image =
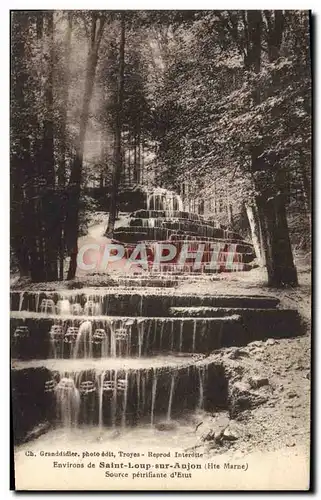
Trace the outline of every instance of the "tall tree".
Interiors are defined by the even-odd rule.
[[[35,231],[25,232],[26,227],[35,222],[34,206],[34,195],[29,190],[30,198],[26,199],[26,187],[30,185],[30,177],[27,173],[33,170],[30,147],[30,136],[31,132],[28,117],[29,111],[28,107],[29,73],[27,63],[27,40],[30,22],[27,14],[20,11],[12,13],[11,35],[12,39],[11,61],[12,75],[11,100],[11,224],[10,238],[11,245],[16,256],[21,276],[29,276],[31,263],[30,257],[36,254]],[[28,215],[32,215],[30,221]]]
[[[72,11],[67,11],[67,25],[63,49],[63,65],[62,72],[63,76],[60,114],[58,122],[59,124],[57,132],[59,148],[58,159],[57,178],[60,197],[60,233],[59,238],[60,242],[59,259],[59,279],[63,281],[64,275],[65,239],[64,234],[64,227],[66,215],[65,196],[66,174],[67,131],[67,123],[68,101],[69,92],[70,70],[69,68],[71,55],[71,43],[73,20],[73,15]]]
[[[294,265],[291,245],[286,215],[284,191],[284,171],[280,167],[277,154],[270,149],[270,145],[263,135],[262,143],[253,150],[251,167],[257,193],[256,199],[262,233],[268,276],[268,282],[270,286],[297,285],[297,273]],[[247,11],[248,31],[248,44],[249,48],[245,62],[248,68],[258,75],[261,71],[262,41],[263,22],[261,11]],[[272,63],[279,59],[284,27],[284,16],[282,11],[265,12],[268,27],[267,34],[267,47],[269,62]],[[260,182],[262,175],[266,180],[267,174],[275,172],[275,180],[272,190]],[[253,93],[253,103],[258,106],[261,102],[260,90],[256,87]],[[273,84],[277,89],[278,85],[277,73],[273,73]]]
[[[66,234],[67,242],[70,254],[70,264],[67,279],[73,279],[76,273],[77,263],[79,220],[79,211],[82,176],[85,136],[88,123],[90,103],[92,97],[100,45],[106,19],[104,15],[98,11],[92,11],[89,15],[89,19],[87,19],[87,14],[84,20],[87,31],[89,35],[85,82],[85,86],[80,120],[79,131],[76,144],[76,155],[72,166],[68,189],[68,196],[69,200],[68,207],[68,212],[66,224]]]
[[[285,212],[286,185],[289,169],[284,163],[290,149],[286,145],[293,133],[293,125],[291,131],[289,117],[292,112],[286,89],[286,68],[294,66],[291,59],[283,60],[280,51],[284,39],[283,32],[285,25],[280,14],[271,13],[270,26],[261,11],[216,11],[203,13],[192,29],[186,44],[186,34],[182,37],[180,53],[174,48],[172,63],[169,67],[171,74],[167,87],[162,91],[164,118],[164,132],[160,138],[159,158],[164,161],[169,174],[174,173],[176,183],[180,183],[188,171],[193,179],[193,172],[212,179],[225,172],[232,172],[228,175],[232,180],[239,169],[248,193],[242,199],[251,199],[258,217],[257,241],[262,241],[266,257],[269,283],[276,286],[293,285],[297,282]],[[306,114],[299,109],[297,96],[289,86],[290,94],[294,97],[295,107],[293,111],[306,119]],[[213,47],[213,35],[219,44]],[[203,186],[197,186],[198,190],[203,191]],[[219,170],[213,167],[219,163]],[[222,63],[223,53],[226,63]]]
[[[58,273],[57,262],[59,243],[60,222],[59,211],[55,189],[55,171],[54,148],[54,123],[53,94],[54,48],[54,15],[53,11],[47,11],[41,21],[45,23],[44,29],[41,30],[45,36],[43,40],[43,91],[44,99],[43,134],[39,164],[43,181],[43,186],[41,190],[42,219],[43,225],[44,254],[45,262],[45,281],[58,280]]]
[[[111,197],[107,233],[109,237],[113,236],[114,229],[117,210],[117,200],[120,178],[122,170],[122,139],[123,117],[123,105],[124,83],[124,72],[125,50],[125,14],[123,10],[120,15],[120,34],[119,57],[118,89],[115,134],[115,153],[112,178]]]

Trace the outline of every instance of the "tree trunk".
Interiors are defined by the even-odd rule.
[[[257,212],[254,206],[246,204],[245,206],[251,232],[252,240],[256,256],[260,267],[263,267],[265,264],[265,257],[264,252],[262,252],[262,236],[261,232],[260,223]]]
[[[119,184],[122,168],[122,146],[121,142],[123,122],[123,104],[124,82],[124,67],[125,45],[125,14],[123,10],[121,13],[121,29],[120,38],[119,61],[118,86],[117,112],[116,116],[115,139],[115,150],[113,170],[110,207],[107,231],[107,236],[111,238],[113,237],[114,230],[117,210],[117,205]]]
[[[128,152],[128,180],[130,186],[131,184],[131,154],[130,147],[130,143],[129,141]]]
[[[85,137],[89,115],[89,109],[92,96],[95,76],[98,58],[98,52],[104,25],[105,19],[101,16],[99,27],[97,28],[98,15],[95,11],[92,15],[91,34],[87,59],[85,87],[82,109],[80,119],[80,128],[76,146],[76,155],[71,172],[68,189],[68,213],[65,232],[70,258],[70,262],[67,279],[69,280],[75,277],[77,266],[78,240],[79,220],[79,209],[82,175],[83,158]]]
[[[24,178],[24,169],[27,168],[26,160],[29,160],[29,141],[25,136],[23,127],[21,117],[27,116],[27,110],[24,92],[27,80],[27,74],[25,66],[25,37],[28,26],[26,14],[20,11],[12,13],[12,44],[11,57],[12,79],[11,111],[10,116],[11,127],[10,131],[11,135],[11,141],[16,141],[18,145],[16,149],[11,149],[11,161],[10,170],[11,192],[10,243],[18,263],[21,276],[28,276],[30,271],[29,262],[29,250],[27,242],[24,236],[24,230],[26,222],[24,217],[25,213],[26,200],[24,198],[23,182]]]
[[[59,187],[65,188],[66,178],[66,170],[65,166],[66,154],[66,139],[67,121],[68,101],[69,87],[69,83],[71,48],[72,22],[72,12],[68,12],[68,27],[66,31],[66,35],[64,45],[64,77],[62,97],[62,112],[60,118],[60,145],[58,165],[57,173],[58,183]]]
[[[44,72],[45,76],[44,88],[45,110],[43,125],[43,138],[41,154],[41,165],[45,182],[45,186],[42,197],[44,242],[45,270],[45,277],[47,281],[58,280],[58,270],[57,265],[59,248],[60,222],[59,209],[57,213],[57,207],[55,189],[54,147],[53,118],[53,11],[46,11],[46,43]]]
[[[299,167],[302,181],[302,185],[305,202],[307,213],[309,214],[309,218],[310,218],[311,208],[311,188],[306,169],[305,164],[304,156],[302,151],[300,151]]]
[[[67,14],[68,25],[65,38],[64,47],[64,76],[62,102],[62,112],[60,118],[60,139],[59,144],[60,148],[59,152],[58,167],[57,174],[60,198],[60,218],[59,251],[59,279],[64,280],[65,241],[64,231],[66,216],[66,199],[65,195],[66,175],[66,158],[67,146],[66,142],[67,122],[68,101],[69,91],[69,83],[71,48],[71,43],[73,14],[70,10]]]
[[[228,202],[227,209],[228,222],[231,228],[232,226],[233,228],[233,209],[231,204],[229,203]]]
[[[135,133],[134,140],[134,180],[135,184],[138,184],[138,176],[137,159],[137,136]]]
[[[137,160],[138,178],[138,183],[140,184],[142,183],[141,168],[141,153],[140,146],[141,148],[140,139],[140,129],[137,136]]]
[[[269,285],[280,287],[288,285],[293,286],[297,285],[297,275],[294,264],[286,217],[285,202],[282,193],[283,186],[282,182],[272,187],[272,193],[266,190],[266,186],[261,186],[255,181],[255,189],[261,194],[255,198],[262,232],[262,237],[267,269]],[[245,66],[259,75],[261,68],[262,38],[262,12],[253,10],[247,12],[249,40],[248,41],[249,51],[245,59]],[[252,179],[257,179],[258,172],[271,171],[270,167],[262,156],[265,147],[263,143],[261,146],[254,149],[252,153]],[[282,23],[277,15],[273,32],[273,37],[268,37],[268,42],[273,39],[273,48],[267,53],[277,59],[282,39]],[[253,98],[254,104],[259,104],[261,100],[259,89],[255,88],[253,92]],[[282,181],[282,172],[276,178]],[[275,193],[281,192],[280,196]]]
[[[286,286],[295,286],[298,284],[297,279],[297,273],[294,265],[285,208],[285,204],[281,197],[281,195],[267,202],[264,200],[261,206],[259,204],[259,213],[261,209],[261,218],[264,222],[263,233],[265,236],[265,251],[268,276],[268,282],[269,286],[277,287]]]
[[[144,185],[145,175],[145,170],[144,153],[144,138],[142,139],[141,148],[141,168],[142,178],[142,182]]]
[[[11,150],[11,229],[10,237],[11,244],[17,258],[21,276],[30,275],[33,281],[43,281],[44,277],[39,242],[39,228],[37,222],[39,215],[37,211],[37,200],[34,183],[37,176],[36,166],[31,155],[31,139],[35,139],[34,132],[37,128],[37,119],[34,106],[34,94],[30,94],[30,84],[32,87],[33,81],[28,69],[28,62],[26,51],[28,40],[31,14],[21,11],[15,11],[12,17],[12,84],[11,107],[11,143],[16,145]]]

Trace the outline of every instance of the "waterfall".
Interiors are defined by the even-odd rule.
[[[78,385],[83,405],[83,415],[85,423],[89,424],[93,424],[94,420],[94,414],[96,398],[97,390],[95,382],[91,379],[91,375],[84,380],[80,380],[83,376],[87,377],[86,373],[80,371],[79,381]]]
[[[19,312],[21,312],[23,303],[24,295],[25,292],[20,292],[19,295]]]
[[[120,320],[116,320],[114,324],[112,322],[111,331],[111,353],[112,357],[123,357],[130,354],[131,340],[131,326],[134,322],[133,320],[121,319]]]
[[[142,350],[144,339],[144,323],[140,321],[137,321],[138,337],[138,355],[140,358],[142,354]]]
[[[142,411],[143,413],[145,409],[146,399],[146,374],[143,370],[142,377]]]
[[[84,314],[89,316],[101,315],[102,313],[102,304],[100,300],[97,301],[97,297],[94,297],[95,301],[89,296],[84,306]]]
[[[17,319],[28,324],[18,326],[14,317],[13,341],[23,343],[19,352],[28,359],[32,347],[44,328],[45,338],[35,356],[36,367],[42,362],[40,358],[50,340],[50,355],[53,359],[48,360],[48,370],[55,370],[49,383],[44,383],[45,391],[55,393],[57,415],[64,426],[70,427],[80,422],[89,423],[93,416],[100,429],[107,424],[126,426],[129,411],[137,412],[137,418],[146,417],[153,426],[158,412],[162,411],[164,417],[170,421],[174,404],[180,397],[185,408],[203,408],[206,402],[207,372],[205,367],[197,363],[198,355],[187,357],[186,351],[198,352],[202,346],[210,352],[221,342],[226,322],[207,317],[201,306],[213,306],[218,302],[214,297],[213,302],[206,297],[186,294],[180,274],[193,272],[195,260],[191,254],[186,262],[179,256],[185,244],[189,253],[198,254],[201,243],[204,250],[199,270],[201,274],[216,265],[218,270],[237,270],[243,267],[243,255],[249,258],[250,246],[230,231],[224,231],[199,215],[184,213],[182,199],[176,193],[160,188],[146,190],[146,209],[138,210],[128,217],[129,225],[117,227],[115,239],[124,242],[127,258],[131,255],[137,243],[145,242],[149,267],[151,255],[159,264],[153,264],[152,273],[122,272],[97,276],[97,288],[67,289],[63,291],[16,292],[11,304],[23,313]],[[175,244],[178,254],[170,260],[156,260],[161,241],[167,240]],[[138,289],[148,284],[153,289]],[[183,377],[183,382],[178,378],[180,373]]]
[[[148,197],[147,195],[147,210],[150,211],[151,209],[151,200],[153,195],[149,195]]]
[[[157,375],[156,370],[152,369],[153,376],[152,387],[152,393],[151,412],[151,425],[153,425],[154,421],[154,413],[156,396],[157,384]]]
[[[174,321],[172,318],[171,323],[171,328],[170,335],[171,345],[170,350],[173,351],[174,341]]]
[[[83,310],[80,304],[78,303],[72,303],[71,306],[71,314],[76,315],[81,315],[83,312]]]
[[[46,314],[56,314],[56,307],[54,301],[51,299],[43,299],[40,305],[40,312]]]
[[[140,397],[140,373],[139,369],[136,373],[136,377],[137,395],[137,412],[139,416],[140,410],[140,402],[141,404]]]
[[[183,211],[183,202],[180,196],[172,192],[162,188],[154,188],[147,196],[146,207],[147,205],[147,211],[165,211],[169,216],[173,216],[175,211]]]
[[[149,347],[150,337],[151,329],[152,325],[151,322],[148,322],[147,332],[146,337],[146,343],[144,351],[147,352],[149,351]]]
[[[202,339],[206,336],[206,334],[208,326],[208,322],[204,319],[202,321],[201,328],[201,332],[200,332]]]
[[[198,367],[199,383],[199,394],[198,409],[203,409],[204,405],[204,390],[206,371],[206,366],[200,366],[202,367]]]
[[[82,323],[79,328],[76,340],[74,344],[71,349],[72,353],[72,358],[76,359],[80,357],[89,358],[93,358],[92,345],[92,322],[88,320]],[[83,356],[79,356],[81,347],[83,350]]]
[[[226,260],[226,265],[225,263],[226,270],[234,270],[233,261],[234,263],[234,258],[236,250],[237,245],[236,244],[232,244],[228,246],[228,248]]]
[[[111,412],[111,416],[112,426],[115,427],[116,423],[117,402],[117,370],[115,370],[114,373],[113,390],[112,399]]]
[[[124,326],[126,326],[128,333],[128,335],[126,347],[126,354],[128,358],[131,354],[132,336],[132,324],[134,324],[134,321],[132,320],[126,320],[124,324]]]
[[[162,321],[161,320],[160,335],[160,349],[162,349],[162,343],[163,337],[164,327],[165,323]],[[156,325],[158,322],[157,320],[157,323],[155,322]]]
[[[35,311],[38,312],[39,312],[39,306],[40,296],[40,292],[36,292],[35,295]]]
[[[184,322],[183,320],[180,320],[180,329],[179,346],[179,353],[183,352],[182,351],[183,336],[183,332]]]
[[[63,358],[63,347],[64,331],[62,325],[58,324],[53,324],[51,327],[49,334],[50,342],[50,354],[54,359]]]
[[[104,370],[103,372],[99,378],[99,382],[98,387],[99,387],[98,396],[98,423],[99,429],[102,429],[103,425],[103,404],[104,388],[104,384],[106,373]]]
[[[59,299],[57,303],[57,314],[63,315],[70,314],[71,310],[71,306],[69,300],[67,299]]]
[[[169,398],[167,414],[167,420],[170,421],[171,417],[172,402],[173,398],[175,382],[175,376],[174,372],[171,376],[171,384]]]
[[[115,331],[115,327],[113,321],[114,320],[110,320],[110,353],[111,357],[116,357],[117,353],[116,352],[116,342]]]
[[[195,318],[193,321],[193,335],[192,346],[192,350],[194,353],[195,349],[196,333],[197,323]]]
[[[126,416],[127,404],[128,386],[128,373],[126,370],[125,374],[125,378],[123,382],[124,387],[123,394],[124,392],[123,401],[123,405],[122,418],[121,423],[122,427],[125,427],[126,425]]]
[[[80,397],[79,392],[75,385],[74,379],[63,377],[60,381],[55,388],[56,405],[57,409],[57,414],[58,418],[64,427],[69,427],[77,426],[78,422],[79,413],[80,407]]]
[[[99,328],[95,330],[95,331],[92,338],[92,342],[94,347],[95,353],[99,352],[99,357],[104,358],[106,358],[109,354],[109,343],[107,335],[105,329]]]

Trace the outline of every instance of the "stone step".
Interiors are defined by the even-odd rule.
[[[208,353],[222,346],[237,345],[243,345],[246,340],[244,329],[241,324],[241,315],[234,315],[211,318],[136,317],[98,316],[76,316],[68,315],[60,316],[43,314],[31,312],[13,312],[11,316],[11,334],[12,356],[16,358],[30,359],[35,358],[40,359],[49,357],[70,358],[87,356],[96,358],[107,357],[123,357],[136,356],[141,357],[153,354],[175,352]],[[80,339],[76,347],[76,339]]]
[[[241,317],[242,324],[246,332],[246,343],[256,340],[263,340],[269,338],[282,338],[298,336],[302,334],[302,329],[300,317],[298,311],[294,309],[258,308],[235,308],[213,307],[172,307],[169,314],[174,317],[193,318],[204,317],[211,318],[237,315]]]
[[[154,276],[147,277],[143,275],[141,276],[126,276],[128,277],[118,276],[114,281],[118,283],[114,286],[122,287],[126,287],[135,288],[139,287],[158,288],[163,287],[168,288],[172,288],[178,286],[179,282],[188,278],[183,276],[179,280],[177,276],[169,276],[164,274],[163,276],[159,275],[154,277]],[[101,279],[103,282],[103,276],[97,276],[97,280]]]
[[[14,370],[39,369],[43,368],[53,372],[70,374],[89,373],[100,375],[106,372],[128,373],[133,372],[135,373],[152,371],[159,373],[194,367],[206,367],[213,362],[210,356],[194,353],[185,353],[175,354],[174,353],[167,355],[161,355],[142,357],[105,358],[55,359],[51,358],[45,359],[19,360],[13,359],[10,367]]]
[[[239,315],[244,316],[245,314],[256,315],[265,315],[267,316],[283,314],[297,314],[297,310],[293,309],[267,308],[244,308],[226,307],[190,306],[185,307],[171,307],[169,311],[170,316],[178,318],[212,318],[228,316],[233,315]]]
[[[247,243],[248,246],[252,248],[252,245],[239,238],[237,233],[205,225],[198,225],[195,223],[186,224],[176,223],[168,223],[167,226],[158,227],[160,226],[151,227],[144,225],[119,226],[115,229],[114,238],[125,242],[136,242],[142,240],[154,240],[159,241],[168,240],[173,235],[181,235],[180,239],[184,239],[188,235],[194,236],[201,240],[204,238],[209,238],[214,241],[217,240],[225,240],[227,244],[231,240],[235,240],[241,243]]]
[[[296,310],[270,309],[209,308],[204,311],[204,317],[196,316],[202,312],[193,308],[175,308],[170,311],[174,315],[170,317],[88,316],[78,316],[68,315],[60,316],[29,312],[13,312],[11,318],[12,356],[20,358],[29,359],[33,358],[58,357],[67,358],[81,356],[103,357],[146,356],[152,354],[175,352],[209,353],[218,348],[235,345],[242,346],[254,340],[263,340],[269,338],[284,338],[297,336],[302,333],[299,314]],[[79,347],[75,347],[77,338]]]
[[[15,418],[13,423],[15,440],[21,443],[29,431],[40,423],[46,421],[53,425],[61,423],[68,426],[80,424],[107,426],[122,425],[132,425],[142,421],[153,425],[157,417],[168,419],[189,410],[201,409],[212,411],[224,408],[227,403],[227,381],[222,365],[208,358],[197,361],[191,357],[181,358],[167,358],[161,357],[142,360],[45,360],[13,363],[11,376],[13,413]]]
[[[188,234],[189,232],[197,234],[200,236],[205,236],[217,238],[234,239],[242,240],[242,237],[238,233],[217,227],[213,224],[202,221],[196,221],[191,219],[181,218],[166,217],[162,218],[151,218],[147,219],[139,218],[129,218],[129,226],[118,226],[116,230],[121,230],[125,231],[125,228],[132,227],[138,227],[140,232],[147,228],[159,228],[183,231]]]
[[[37,312],[46,311],[50,313],[72,312],[76,307],[78,310],[77,314],[86,314],[96,315],[102,314],[110,316],[141,316],[162,317],[170,316],[169,312],[171,307],[218,307],[262,309],[268,308],[275,308],[279,303],[278,299],[270,296],[228,295],[182,294],[178,291],[170,291],[161,288],[150,290],[146,287],[142,289],[128,289],[110,288],[106,291],[98,288],[75,290],[51,291],[11,291],[11,311],[32,311]]]
[[[170,218],[180,218],[201,221],[205,219],[199,214],[185,211],[176,211],[170,212],[172,211],[158,210],[149,210],[141,209],[130,213],[130,217],[135,218],[142,218],[144,219],[165,217]]]

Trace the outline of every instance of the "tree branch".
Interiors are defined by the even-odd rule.
[[[222,16],[220,11],[217,11],[216,14],[223,24],[223,25],[227,30],[231,36],[235,43],[237,48],[242,56],[244,57],[246,54],[243,47],[241,42],[239,41],[237,24],[233,19],[230,13],[228,11],[228,14],[230,21],[223,16]]]
[[[84,27],[86,35],[86,36],[89,40],[89,32],[87,27],[85,18],[82,16],[81,18],[83,22]]]
[[[104,29],[105,24],[106,20],[107,19],[103,16],[102,16],[98,19],[100,20],[99,27],[98,26],[96,41],[97,47],[99,47],[101,40]]]

